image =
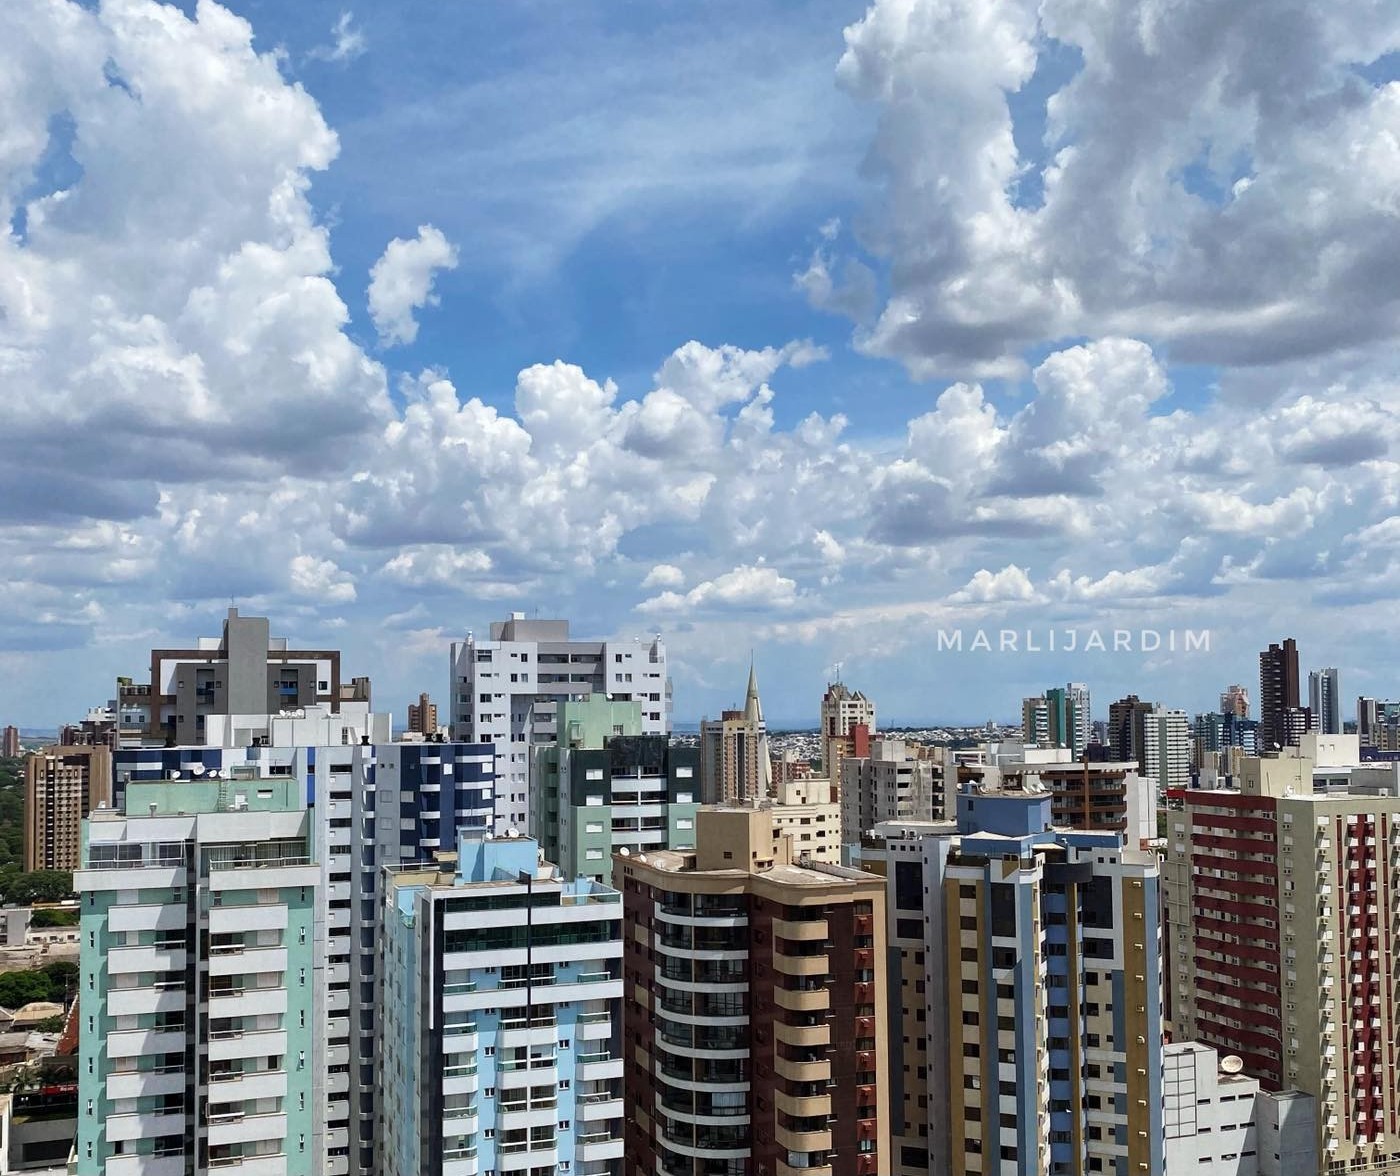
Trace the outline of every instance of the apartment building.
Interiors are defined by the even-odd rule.
[[[438,731],[437,707],[431,700],[427,693],[419,693],[418,702],[409,704],[407,731],[425,737],[435,736]]]
[[[1056,827],[1123,834],[1129,846],[1140,847],[1143,841],[1155,836],[1155,799],[1150,782],[1138,774],[1136,762],[1069,760],[1067,750],[1061,759],[1051,760],[1036,749],[1022,749],[1021,757],[1009,749],[1009,754],[992,754],[987,763],[965,765],[964,782],[1016,790],[1049,793],[1052,803],[1051,823]]]
[[[204,742],[204,727],[210,715],[271,714],[320,704],[337,713],[343,700],[370,704],[370,689],[367,677],[343,683],[339,650],[296,650],[283,637],[272,637],[268,618],[241,616],[236,608],[229,608],[220,637],[200,638],[193,648],[151,650],[149,683],[143,696],[133,688],[119,692],[119,709],[126,715],[145,716],[144,738],[187,744]]]
[[[557,863],[568,877],[588,877],[600,883],[611,877],[613,851],[624,847],[636,852],[665,848],[686,849],[695,847],[694,823],[699,791],[699,750],[693,747],[671,747],[666,735],[642,734],[641,705],[634,701],[614,701],[597,696],[557,704],[558,742],[535,747],[530,789],[531,803],[530,832],[539,842],[546,860]]]
[[[754,668],[750,666],[744,708],[723,711],[719,720],[702,720],[700,734],[701,798],[705,804],[733,803],[763,799],[771,795],[773,783],[771,757]]]
[[[768,812],[754,808],[700,809],[696,852],[615,856],[615,883],[622,891],[629,933],[624,950],[624,1053],[629,1113],[625,1170],[629,1175],[708,1176],[714,1173],[769,1173],[773,1176],[869,1176],[889,1170],[889,1091],[883,881],[869,874],[824,864],[794,865],[790,838],[776,835]]]
[[[1191,777],[1191,728],[1186,714],[1183,710],[1157,706],[1144,717],[1144,741],[1143,774],[1151,783],[1157,796],[1165,796],[1169,791],[1189,787]]]
[[[24,863],[25,871],[46,870],[73,871],[80,864],[81,822],[93,810],[112,801],[112,753],[105,744],[83,746],[50,746],[30,755],[25,762]]]
[[[291,783],[311,823],[309,834],[321,879],[316,899],[318,938],[325,990],[324,1041],[345,1063],[329,1080],[326,1115],[332,1130],[350,1137],[349,1151],[329,1157],[326,1174],[372,1171],[378,1083],[375,1068],[379,973],[376,946],[381,907],[381,866],[423,861],[454,845],[459,830],[486,831],[493,819],[494,750],[489,746],[448,743],[335,743],[297,746],[185,747],[125,749],[116,752],[117,806],[129,805],[128,789],[154,787],[180,788],[202,783],[230,798],[252,778]],[[323,727],[285,731],[275,726],[270,737],[286,734],[325,735]],[[386,715],[374,727],[388,727]]]
[[[934,749],[917,748],[901,739],[872,740],[867,755],[851,755],[844,759],[839,792],[842,843],[849,846],[858,843],[862,834],[885,820],[939,820],[949,812],[947,799],[956,784],[956,769],[946,767]]]
[[[842,762],[848,755],[867,755],[870,738],[876,733],[876,713],[874,703],[859,690],[852,691],[839,681],[828,685],[820,704],[820,726],[822,746],[822,774],[837,786],[842,778]]]
[[[386,870],[382,927],[384,993],[378,1034],[381,1075],[379,1168],[383,1176],[471,1176],[491,1172],[568,1173],[572,1176],[608,1176],[621,1170],[623,1150],[621,1019],[622,898],[617,891],[588,879],[564,880],[553,866],[541,862],[538,844],[531,838],[463,834],[456,853],[442,856],[436,866]]]
[[[347,1058],[324,1040],[325,958],[319,953],[318,900],[323,875],[314,857],[311,819],[292,780],[249,779],[228,792],[215,780],[130,785],[126,812],[96,811],[88,824],[82,864],[74,879],[81,901],[79,1120],[75,1150],[76,1172],[93,1176],[174,1176],[217,1168],[234,1176],[274,1176],[332,1171],[349,1138],[328,1120],[329,1080]]]
[[[1166,886],[1171,1020],[1177,1036],[1199,1040],[1243,1059],[1244,1069],[1269,1093],[1297,1090],[1317,1093],[1317,1147],[1323,1173],[1382,1173],[1400,1168],[1400,1104],[1393,1079],[1394,1002],[1390,983],[1397,966],[1390,929],[1400,917],[1400,890],[1391,883],[1400,855],[1400,790],[1393,773],[1372,773],[1373,787],[1354,783],[1351,792],[1314,792],[1314,763],[1293,749],[1282,756],[1243,759],[1237,789],[1187,790],[1183,809],[1169,814]]]
[[[497,755],[496,823],[500,832],[511,826],[524,831],[529,821],[529,774],[534,746],[555,742],[558,703],[598,695],[617,701],[639,702],[643,734],[667,735],[671,727],[671,689],[664,645],[659,636],[647,641],[591,641],[570,638],[568,620],[530,620],[517,611],[506,621],[492,623],[487,640],[469,633],[465,641],[451,644],[451,736],[461,742],[494,744]]]
[[[885,875],[890,942],[899,952],[901,975],[898,1039],[907,1039],[900,1080],[902,1099],[894,1114],[894,1172],[973,1174],[1163,1172],[1162,1029],[1157,858],[1125,843],[1121,834],[1053,828],[1051,796],[1043,793],[969,785],[957,797],[957,823],[892,822],[878,826],[861,847],[860,862]]]

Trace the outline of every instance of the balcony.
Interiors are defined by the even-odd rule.
[[[788,975],[813,976],[825,976],[830,972],[829,957],[825,954],[806,956],[775,954],[773,958],[773,966],[775,970]]]
[[[825,986],[804,990],[774,989],[773,998],[776,1005],[789,1011],[806,1012],[821,1011],[829,1008],[829,993]]]
[[[774,1069],[777,1074],[791,1081],[804,1082],[831,1081],[831,1062],[827,1058],[806,1061],[787,1059],[780,1056],[774,1059]]]
[[[823,919],[804,920],[798,921],[775,919],[772,924],[774,937],[795,941],[825,941],[829,939],[829,930],[827,921]]]
[[[113,1115],[107,1117],[105,1127],[106,1137],[111,1143],[182,1134],[185,1126],[185,1117],[184,1113],[162,1114],[148,1113]]]
[[[151,1154],[123,1154],[109,1157],[105,1162],[104,1169],[105,1176],[184,1176],[186,1168],[183,1155],[158,1156]]]
[[[229,1112],[223,1115],[209,1114],[208,1139],[211,1147],[217,1147],[270,1140],[281,1141],[286,1139],[286,1115],[282,1113],[266,1114],[245,1114],[241,1112]]]
[[[135,1030],[111,1033],[107,1039],[107,1051],[109,1058],[119,1058],[145,1056],[181,1052],[185,1049],[186,1033],[182,1030]]]
[[[186,967],[186,951],[181,947],[146,946],[142,947],[113,947],[107,953],[107,967],[109,975],[159,972],[172,973],[183,973]]]

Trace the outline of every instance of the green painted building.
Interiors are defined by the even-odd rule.
[[[218,1168],[243,1176],[309,1175],[327,1170],[324,1116],[327,1053],[315,1045],[323,998],[314,981],[315,913],[322,872],[313,859],[309,815],[296,780],[282,777],[133,782],[126,786],[124,813],[98,809],[84,825],[81,868],[74,875],[81,902],[79,1120],[75,1154],[76,1173],[112,1176],[175,1176]]]
[[[557,863],[566,878],[585,877],[609,883],[613,851],[624,848],[637,854],[652,849],[689,849],[695,846],[695,815],[699,799],[699,751],[693,747],[671,747],[666,735],[642,735],[640,703],[615,701],[596,695],[585,699],[559,702],[557,724],[558,742],[536,748],[531,768],[531,830],[546,860]]]

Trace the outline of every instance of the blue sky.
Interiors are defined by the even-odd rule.
[[[385,5],[17,1],[0,10],[0,205],[0,374],[11,410],[0,444],[0,718],[49,725],[83,712],[156,646],[214,631],[231,596],[298,641],[339,644],[396,712],[421,689],[445,690],[448,642],[516,608],[571,616],[579,633],[665,633],[672,649],[678,718],[695,719],[738,698],[752,648],[774,720],[810,720],[833,662],[894,721],[1014,719],[1022,695],[1068,679],[1089,681],[1100,704],[1128,690],[1195,710],[1255,672],[1258,648],[1294,633],[1309,665],[1339,664],[1345,693],[1392,693],[1388,615],[1400,593],[1400,406],[1394,361],[1400,255],[1400,18],[1373,7],[1123,0],[1089,9],[1066,0]],[[1208,653],[935,657],[938,631],[1211,629]]]

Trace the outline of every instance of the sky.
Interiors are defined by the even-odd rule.
[[[1298,638],[1304,669],[1339,666],[1343,696],[1400,694],[1396,630],[1400,562],[1400,3],[1293,0],[873,0],[395,4],[7,0],[0,26],[0,720],[42,728],[78,718],[160,647],[215,633],[231,601],[299,644],[343,648],[348,672],[372,675],[377,707],[400,712],[421,689],[446,697],[449,643],[513,612],[570,618],[577,636],[665,636],[681,722],[740,701],[751,656],[774,724],[814,723],[824,683],[835,674],[873,696],[884,722],[1016,720],[1023,696],[1069,680],[1089,683],[1099,713],[1126,691],[1196,711],[1233,681],[1257,686],[1257,651],[1285,635]]]

